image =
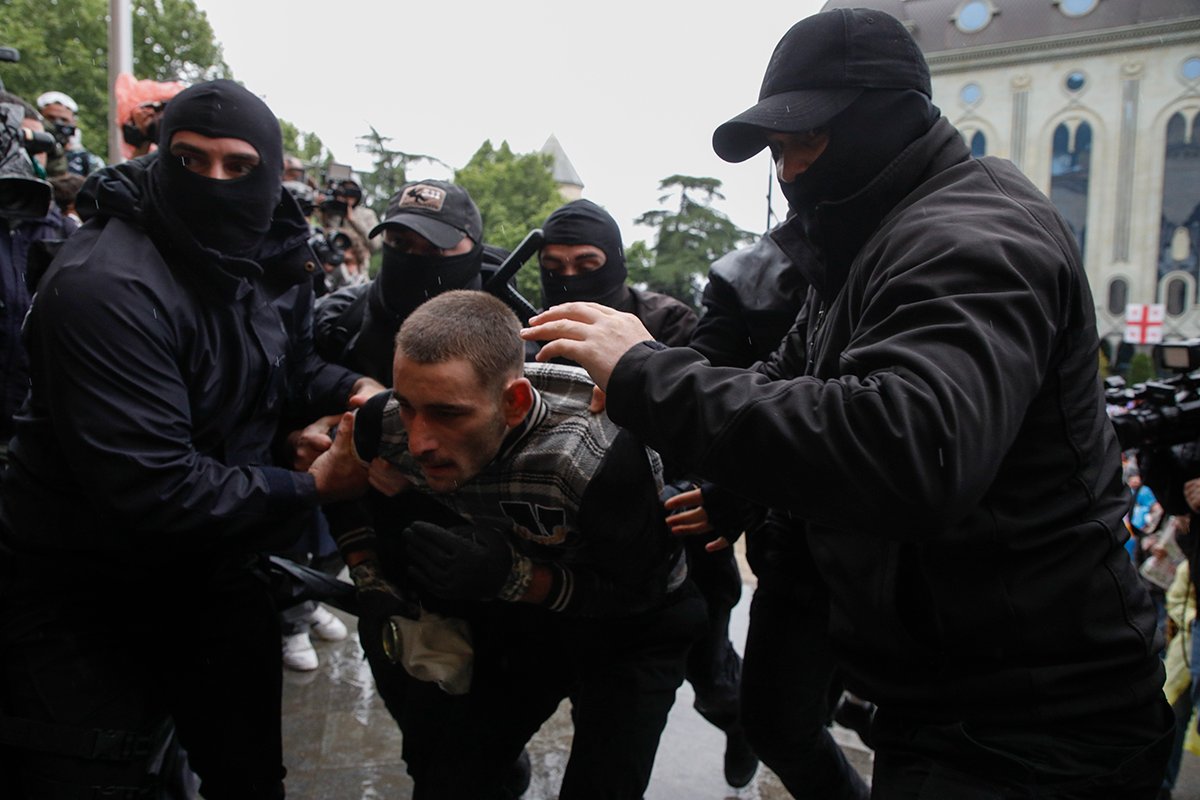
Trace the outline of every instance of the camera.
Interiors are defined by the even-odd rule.
[[[65,148],[75,134],[78,127],[74,125],[63,123],[52,123],[49,134],[56,143]]]
[[[1127,387],[1119,375],[1106,379],[1106,400],[1109,405],[1109,414],[1122,449],[1163,447],[1200,440],[1200,338],[1155,345],[1152,358],[1158,369],[1176,372],[1173,377]]]
[[[309,243],[321,264],[328,266],[337,267],[343,264],[345,251],[351,246],[351,241],[347,234],[340,232],[324,232],[318,231],[309,239]]]
[[[344,218],[347,212],[348,201],[353,201],[355,205],[361,203],[363,195],[361,187],[352,177],[352,171],[349,165],[335,163],[328,164],[324,172],[323,181],[325,187],[322,191],[322,198],[319,206],[324,213]]]
[[[43,217],[48,213],[52,196],[51,184],[37,178],[30,153],[49,152],[57,148],[57,142],[48,134],[31,131],[23,127],[24,109],[13,103],[0,103],[0,219],[35,219]],[[0,51],[0,61],[19,62],[19,52],[12,48],[2,47]]]

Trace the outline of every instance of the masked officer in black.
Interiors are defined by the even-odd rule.
[[[830,642],[851,691],[878,704],[871,732],[876,755],[873,798],[1014,797],[1143,798],[1157,793],[1172,738],[1152,605],[1123,548],[1128,497],[1120,482],[1119,449],[1100,390],[1094,305],[1074,237],[1051,203],[1010,162],[972,157],[958,133],[932,104],[928,65],[902,22],[880,11],[837,8],[800,21],[784,35],[770,60],[756,104],[715,131],[714,150],[728,161],[742,161],[769,147],[794,217],[772,236],[811,283],[802,319],[766,368],[751,372],[712,366],[686,348],[658,348],[635,318],[589,304],[568,304],[536,317],[527,338],[549,340],[540,358],[566,357],[580,362],[607,391],[607,413],[668,458],[745,497],[777,510],[803,544],[791,568],[797,582],[817,574],[827,591]]]
[[[284,409],[318,416],[343,408],[356,390],[378,392],[379,384],[315,358],[310,337],[314,257],[307,245],[308,227],[293,199],[281,190],[282,142],[277,119],[261,100],[232,81],[214,81],[180,92],[162,117],[158,153],[93,175],[80,203],[88,222],[64,247],[41,281],[24,331],[32,372],[32,390],[17,418],[10,465],[3,478],[3,574],[0,606],[3,730],[10,757],[5,772],[17,797],[137,796],[153,788],[163,745],[161,734],[172,723],[208,798],[283,797],[280,725],[280,657],[274,603],[252,567],[259,550],[284,545],[319,501],[337,498],[333,474],[316,466],[307,474],[270,466],[270,444]]]
[[[594,302],[636,315],[658,342],[674,346],[687,346],[697,325],[697,316],[689,306],[668,295],[629,287],[619,225],[605,209],[587,199],[565,204],[549,215],[542,227],[544,244],[539,254],[540,276],[544,306],[548,307],[575,300]],[[727,782],[734,787],[744,786],[753,778],[758,762],[740,725],[739,692],[741,661],[728,636],[729,617],[741,594],[741,577],[731,549],[706,553],[704,537],[685,537],[689,575],[704,596],[708,611],[709,628],[688,654],[687,677],[695,691],[695,708],[703,717],[726,733],[724,770]],[[689,482],[680,480],[668,493],[692,488]]]

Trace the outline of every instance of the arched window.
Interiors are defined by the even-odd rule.
[[[1167,284],[1165,294],[1166,313],[1171,316],[1179,316],[1187,310],[1187,283],[1183,278],[1177,277],[1170,280]]]
[[[1107,309],[1110,314],[1115,315],[1124,315],[1128,301],[1128,282],[1123,278],[1115,278],[1109,283],[1108,292]]]
[[[977,158],[986,155],[986,135],[981,131],[977,131],[971,136],[970,147],[972,156]]]
[[[1181,271],[1200,281],[1200,256],[1197,251],[1200,240],[1200,131],[1197,124],[1197,112],[1175,113],[1168,122],[1166,133],[1158,269],[1160,283],[1169,272]],[[1195,301],[1190,297],[1184,300],[1185,310]]]
[[[1080,122],[1073,132],[1066,123],[1058,125],[1054,133],[1052,147],[1050,197],[1074,233],[1081,255],[1085,250],[1088,196],[1092,147],[1092,130],[1088,122]]]

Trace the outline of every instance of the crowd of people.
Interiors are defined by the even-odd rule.
[[[568,201],[539,226],[540,314],[491,281],[511,254],[486,242],[486,221],[465,189],[438,179],[405,183],[377,218],[351,176],[316,183],[282,146],[278,119],[250,89],[219,79],[132,102],[126,131],[139,156],[105,168],[76,145],[62,154],[83,184],[52,203],[44,165],[12,149],[0,172],[22,202],[0,210],[0,361],[4,470],[0,479],[0,788],[13,798],[174,797],[243,798],[284,797],[280,670],[317,667],[311,637],[344,638],[346,626],[312,597],[282,603],[264,553],[282,554],[353,581],[358,636],[380,694],[399,729],[415,799],[519,798],[531,781],[526,743],[565,699],[575,728],[559,798],[641,798],[679,685],[693,684],[696,711],[725,734],[724,775],[731,787],[747,786],[763,761],[797,799],[1169,798],[1195,702],[1191,516],[1200,505],[1200,459],[1179,448],[1144,452],[1124,467],[1099,380],[1094,306],[1075,240],[1050,201],[1006,160],[974,157],[932,101],[928,64],[901,22],[879,11],[840,9],[806,17],[786,32],[772,54],[755,104],[714,131],[715,154],[736,163],[769,149],[790,215],[758,242],[713,263],[699,314],[678,299],[629,286],[618,222],[592,200]],[[10,126],[73,126],[74,100],[52,91],[33,104],[0,96]],[[743,588],[731,545],[743,536],[757,583],[742,655],[730,640],[729,618]],[[834,715],[855,721],[876,755],[870,788],[828,732]]]

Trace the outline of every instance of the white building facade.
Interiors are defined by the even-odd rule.
[[[975,154],[1009,158],[1053,200],[1075,232],[1095,298],[1099,332],[1111,357],[1124,333],[1127,303],[1162,303],[1165,307],[1165,338],[1200,338],[1200,0],[869,0],[864,3],[829,3],[826,7],[864,5],[884,10],[903,21],[925,53],[931,69],[934,101],[962,133]]]

